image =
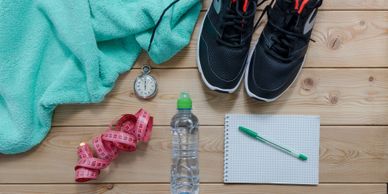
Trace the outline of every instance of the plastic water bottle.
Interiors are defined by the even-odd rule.
[[[199,174],[198,151],[199,138],[198,125],[198,118],[191,112],[192,106],[192,101],[188,93],[182,92],[177,102],[178,113],[171,119],[172,139],[172,155],[171,178],[171,194],[199,194]]]

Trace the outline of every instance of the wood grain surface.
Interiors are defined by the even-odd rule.
[[[321,124],[326,125],[384,125],[388,124],[388,74],[388,69],[314,69],[304,69],[294,86],[289,89],[281,98],[272,103],[259,102],[248,97],[243,87],[234,94],[223,94],[208,90],[203,84],[197,69],[162,69],[154,70],[153,75],[159,80],[159,92],[156,98],[149,101],[138,100],[133,93],[132,85],[135,78],[139,73],[138,69],[122,76],[113,90],[102,103],[90,105],[67,105],[59,107],[56,111],[53,125],[60,126],[105,125],[110,122],[118,115],[128,112],[134,112],[142,106],[156,116],[155,121],[157,125],[169,125],[170,120],[176,110],[176,99],[181,91],[187,91],[191,93],[193,100],[194,111],[198,116],[202,125],[223,125],[224,115],[229,112],[240,113],[279,114],[312,114],[321,116]]]
[[[388,11],[321,11],[318,15],[313,31],[312,38],[315,42],[310,41],[310,46],[304,67],[388,67]],[[202,13],[195,31],[194,31],[190,45],[177,55],[171,60],[161,65],[152,65],[156,68],[192,68],[196,67],[196,51],[199,29],[204,13]],[[147,55],[143,54],[135,65],[136,68],[145,63],[151,63]],[[256,42],[262,30],[262,25],[256,32],[252,40],[252,45]],[[267,20],[264,18],[263,23]]]
[[[170,142],[169,121],[175,111],[175,100],[180,91],[189,91],[193,97],[195,114],[199,116],[201,125],[200,132],[200,173],[202,194],[255,194],[259,193],[274,194],[386,194],[388,179],[388,0],[325,0],[319,13],[312,37],[304,68],[298,80],[280,99],[272,103],[264,103],[247,98],[243,86],[234,94],[222,94],[210,91],[203,85],[198,73],[196,63],[196,49],[199,27],[211,0],[204,0],[204,5],[190,44],[172,59],[160,65],[154,65],[144,52],[133,67],[136,69],[122,75],[113,90],[102,103],[87,105],[63,105],[56,109],[53,122],[53,128],[42,144],[29,152],[17,155],[0,155],[0,194],[69,194],[73,193],[92,194],[112,193],[123,194],[169,194],[169,177],[171,146]],[[239,113],[272,114],[305,114],[321,115],[320,163],[320,184],[316,186],[248,185],[238,184],[222,185],[223,171],[223,117],[228,112]],[[105,130],[109,123],[122,113],[133,113],[142,106],[154,115],[156,124],[152,139],[148,144],[141,144],[136,153],[123,153],[108,169],[104,169],[99,179],[88,184],[75,184],[74,179],[74,165],[77,161],[76,148],[82,140],[90,143],[91,138]],[[149,101],[138,100],[134,95],[132,86],[134,79],[139,73],[139,66],[149,62],[154,68],[152,74],[158,79],[160,88],[157,97]],[[265,23],[265,18],[253,38],[255,43]]]
[[[383,0],[323,0],[323,3],[321,7],[322,10],[388,10],[388,5],[387,1]],[[203,10],[204,10],[208,9],[211,4],[212,0],[200,0],[205,3],[203,3]],[[271,0],[267,0],[268,3]],[[262,8],[263,6],[259,7]]]
[[[309,194],[386,194],[386,184],[322,184],[316,187],[312,186],[285,186],[263,185],[232,185],[210,184],[201,184],[201,193],[208,194],[256,194],[260,193],[271,194],[302,194],[300,193]],[[169,193],[169,185],[165,184],[81,184],[65,184],[55,185],[51,184],[33,185],[20,185],[0,185],[0,193],[13,194],[69,194],[73,193],[92,194],[165,194]]]
[[[377,127],[369,126],[361,127],[330,126],[321,128],[320,153],[320,182],[327,183],[370,183],[381,183],[388,182],[388,170],[387,166],[388,160],[388,127]],[[90,142],[93,137],[100,133],[107,128],[97,127],[55,127],[44,142],[38,148],[25,154],[10,156],[0,156],[1,163],[0,168],[0,184],[5,183],[74,183],[74,165],[77,161],[76,148],[80,142]],[[103,171],[97,182],[114,183],[138,183],[142,182],[155,183],[168,183],[171,156],[170,131],[169,127],[162,126],[154,128],[152,139],[149,143],[140,145],[135,153],[124,153],[107,169]],[[218,183],[223,181],[223,126],[202,126],[200,130],[200,175],[202,183]]]

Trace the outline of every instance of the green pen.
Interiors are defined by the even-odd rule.
[[[272,142],[262,137],[256,133],[256,132],[242,126],[239,126],[239,130],[244,133],[266,144],[292,156],[303,161],[305,161],[309,158],[305,155],[301,153],[299,154],[298,154],[290,150]]]

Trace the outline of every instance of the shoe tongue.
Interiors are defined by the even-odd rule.
[[[289,21],[294,18],[289,18],[292,17],[289,13],[293,11],[294,11],[294,1],[296,0],[277,0],[273,8],[269,11],[271,16],[271,22],[278,26],[282,28],[284,28],[289,25]]]
[[[309,0],[302,10],[301,14],[297,14],[298,10],[295,9],[295,5],[296,1],[299,1],[299,7],[303,1],[304,0],[277,0],[273,10],[271,10],[272,14],[271,21],[277,25],[287,30],[297,32],[301,30],[303,30],[299,27],[302,26],[304,22],[302,21],[304,17],[305,16],[311,13],[311,12],[316,6],[317,0]],[[299,17],[302,16],[302,18]],[[298,20],[301,19],[300,21]]]
[[[298,0],[277,0],[276,3],[276,5],[280,7],[283,11],[284,10],[294,9],[294,2]]]

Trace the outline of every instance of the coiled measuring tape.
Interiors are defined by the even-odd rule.
[[[97,137],[93,138],[92,143],[97,157],[94,157],[93,153],[88,144],[82,142],[78,148],[77,153],[80,159],[79,160],[75,167],[75,180],[78,182],[84,182],[97,179],[98,176],[101,170],[107,167],[118,155],[120,151],[132,152],[136,150],[137,143],[142,142],[147,142],[150,140],[153,123],[153,117],[143,109],[140,109],[135,115],[129,114],[124,114],[116,123],[116,125],[113,130],[112,127]]]

